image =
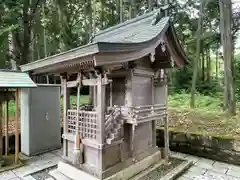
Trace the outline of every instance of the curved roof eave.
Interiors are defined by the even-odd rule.
[[[141,42],[128,43],[124,42],[123,43],[119,42],[96,42],[77,48],[58,54],[49,57],[36,61],[20,66],[21,70],[24,72],[34,71],[34,70],[43,68],[66,62],[70,63],[71,60],[74,60],[99,53],[103,53],[124,52],[131,52],[137,51],[141,49],[146,48],[160,36],[166,32],[169,26],[169,21],[167,21],[164,26],[155,37],[151,37],[151,39],[145,39],[145,41]]]
[[[97,53],[99,51],[97,43],[91,43],[93,44],[89,44],[76,48],[51,56],[32,62],[22,65],[20,67],[23,72],[34,71],[35,69],[44,68],[44,67],[60,63],[63,63],[67,61],[85,56],[90,55],[93,53]]]

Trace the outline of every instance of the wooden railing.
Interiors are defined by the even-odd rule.
[[[97,133],[97,113],[94,111],[79,111],[79,118],[77,122],[77,110],[68,110],[68,133],[74,134],[76,131],[76,124],[79,123],[79,128],[78,130],[82,138],[85,138],[96,139]]]
[[[129,107],[129,113],[128,111],[129,116],[129,120],[127,121],[134,123],[141,123],[154,120],[159,120],[165,118],[167,114],[167,110],[166,105],[159,104],[156,104],[152,105],[145,105],[139,106]]]

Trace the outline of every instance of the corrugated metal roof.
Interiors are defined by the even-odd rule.
[[[0,88],[30,88],[37,87],[37,86],[31,79],[27,73],[22,72],[18,71],[4,70],[0,70]]]

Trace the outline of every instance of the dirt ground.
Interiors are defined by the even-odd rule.
[[[230,117],[223,113],[219,112],[211,112],[203,111],[195,109],[196,110],[182,109],[176,109],[170,108],[169,111],[169,123],[170,129],[174,130],[175,131],[182,131],[192,133],[212,136],[233,137],[239,139],[240,139],[240,113],[239,113],[234,117]]]

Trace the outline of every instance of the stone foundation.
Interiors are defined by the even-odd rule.
[[[125,161],[118,163],[103,171],[101,177],[99,176],[95,176],[91,175],[88,173],[83,169],[74,167],[74,166],[68,163],[63,161],[58,164],[58,172],[72,180],[78,180],[80,176],[82,180],[103,180],[101,179],[108,180],[126,180],[132,177],[151,166],[161,162],[161,153],[158,148],[152,148],[147,151],[138,154],[133,158],[126,159]]]
[[[169,141],[170,149],[174,151],[190,154],[216,160],[233,164],[240,165],[240,141],[237,140],[232,138],[225,137],[221,137],[205,136],[198,134],[191,134],[189,133],[187,134],[183,132],[178,132],[170,131],[169,134]],[[164,143],[164,132],[162,129],[158,129],[157,132],[157,144],[159,147],[163,147]]]

